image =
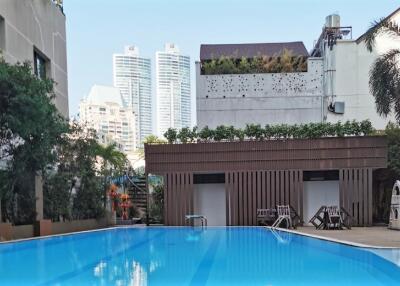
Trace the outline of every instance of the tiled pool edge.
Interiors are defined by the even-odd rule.
[[[338,243],[355,247],[365,248],[372,249],[384,249],[388,250],[392,249],[396,250],[400,250],[400,247],[381,246],[358,243],[345,240],[341,240],[333,238],[306,233],[294,230],[282,228],[273,228],[279,231],[281,231],[295,234],[309,237],[322,240]],[[272,227],[268,226],[265,226],[266,229],[272,230]]]
[[[141,228],[146,226],[138,225],[133,225],[131,226],[113,226],[95,229],[85,230],[81,231],[71,232],[41,236],[29,237],[27,238],[15,239],[4,241],[0,241],[0,245],[4,244],[15,243],[23,242],[27,241],[44,239],[58,237],[71,235],[88,233],[102,231],[113,229],[124,228]]]
[[[332,238],[305,233],[293,230],[286,229],[280,228],[276,228],[276,230],[280,231],[308,237],[321,240],[347,245],[353,247],[362,248],[379,256],[388,261],[389,261],[399,267],[400,267],[400,247],[376,246],[358,243]],[[272,232],[273,228],[269,226],[264,227]]]
[[[42,239],[64,236],[86,233],[95,232],[113,229],[128,228],[140,228],[163,227],[172,228],[181,227],[185,226],[170,226],[158,225],[154,226],[138,225],[129,225],[125,226],[121,225],[119,226],[113,226],[96,229],[72,232],[42,236],[33,237],[3,241],[0,241],[0,245],[2,244],[22,242],[26,241]],[[353,242],[345,240],[341,240],[333,238],[311,234],[289,229],[281,228],[275,228],[276,230],[295,234],[309,237],[322,240],[338,243],[355,247],[365,248],[373,250],[399,250],[400,252],[400,247],[381,246],[371,245]],[[272,230],[272,227],[268,226],[264,226],[265,229]],[[250,227],[255,227],[259,228],[261,226],[247,226]],[[207,226],[211,228],[214,226]],[[236,227],[234,226],[228,226],[231,227]]]

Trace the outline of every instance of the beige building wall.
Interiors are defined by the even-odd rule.
[[[50,0],[0,0],[0,49],[5,60],[10,63],[29,61],[33,64],[35,51],[46,60],[46,76],[50,77],[56,82],[55,86],[56,96],[55,103],[60,112],[67,117],[68,115],[68,92],[67,69],[66,38],[66,17],[58,6]]]

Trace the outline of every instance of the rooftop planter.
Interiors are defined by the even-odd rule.
[[[278,124],[280,125],[266,125],[263,127],[259,124],[247,124],[244,129],[236,128],[233,126],[226,126],[222,125],[210,130],[207,126],[200,130],[196,127],[192,128],[185,127],[180,130],[170,128],[163,134],[170,144],[179,143],[213,142],[255,140],[259,141],[263,140],[280,139],[312,139],[326,137],[337,137],[360,136],[372,135],[375,131],[369,119],[360,122],[356,121],[351,121],[332,123],[327,122],[296,125]]]
[[[218,59],[206,60],[202,61],[201,66],[201,71],[203,75],[230,74],[245,74],[268,73],[280,73],[303,72],[307,72],[307,57],[303,56],[295,56],[291,50],[284,49],[281,54],[277,54],[272,56],[257,56],[252,58],[238,57],[234,55],[230,56],[222,56]]]

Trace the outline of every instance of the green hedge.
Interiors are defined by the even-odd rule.
[[[277,54],[272,56],[258,56],[251,58],[247,58],[243,57],[239,58],[235,55],[229,56],[221,56],[220,58],[216,59],[202,61],[202,74],[208,75],[219,74],[237,74],[270,73],[307,72],[307,57],[301,56],[297,56],[290,50],[284,49],[281,54]]]
[[[277,124],[279,125],[267,125],[263,127],[259,124],[247,124],[244,129],[221,125],[214,129],[207,128],[207,126],[200,130],[196,127],[192,128],[185,127],[178,131],[174,128],[170,128],[164,133],[164,137],[171,143],[209,142],[228,141],[257,140],[272,139],[284,139],[288,138],[307,139],[326,137],[335,137],[354,136],[369,135],[375,132],[369,119],[359,122],[355,121],[351,121],[332,123],[313,123],[297,125]]]

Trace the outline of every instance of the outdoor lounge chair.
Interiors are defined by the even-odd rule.
[[[343,224],[343,223],[340,211],[338,206],[328,206],[326,209],[326,211],[328,216],[328,220],[326,224],[326,227],[329,229],[341,229]]]
[[[272,228],[276,228],[280,226],[283,221],[287,222],[286,223],[286,227],[288,228],[292,228],[293,226],[293,225],[290,212],[290,207],[289,205],[285,205],[283,206],[277,206],[277,215],[278,217],[272,226]]]
[[[325,212],[327,207],[325,206],[321,206],[318,210],[310,220],[309,222],[314,225],[316,229],[320,229],[325,227]]]
[[[310,220],[310,224],[311,223],[318,229],[340,229],[344,226],[349,229],[351,229],[352,218],[348,212],[343,208],[339,208],[338,206],[321,206],[316,213]]]

